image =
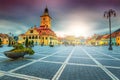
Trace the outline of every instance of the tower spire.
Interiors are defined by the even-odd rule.
[[[47,4],[47,0],[45,0],[45,2],[46,6],[44,11],[44,15],[49,15],[49,12]]]
[[[44,11],[44,15],[49,15],[49,12],[47,6]]]
[[[45,7],[43,15],[41,17],[40,25],[43,26],[48,27],[46,28],[51,28],[51,17],[49,16],[49,12],[47,4],[47,1],[46,3],[46,7]],[[46,1],[47,0],[45,0],[45,1]]]

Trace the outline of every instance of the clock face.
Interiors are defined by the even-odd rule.
[[[46,20],[46,18],[43,18],[43,20]]]

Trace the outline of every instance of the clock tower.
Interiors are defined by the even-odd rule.
[[[39,26],[45,26],[46,28],[50,28],[51,30],[51,17],[49,15],[49,11],[47,7],[46,7],[42,16],[41,15],[41,20],[40,24],[42,24]]]

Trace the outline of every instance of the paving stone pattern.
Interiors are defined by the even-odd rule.
[[[35,52],[35,54],[31,56],[26,55],[24,59],[12,60],[6,57],[3,53],[5,51],[12,49],[12,47],[9,47],[5,46],[1,48],[0,49],[0,80],[119,80],[120,78],[120,47],[114,46],[113,45],[113,50],[111,51],[108,50],[108,46],[66,46],[57,46],[53,47],[45,46],[37,46],[33,47],[33,49]]]

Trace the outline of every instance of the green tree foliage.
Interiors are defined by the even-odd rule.
[[[29,42],[27,37],[26,36],[25,46],[26,48],[29,47]]]
[[[23,49],[24,47],[22,44],[18,43],[17,43],[13,46],[15,50],[16,49]]]
[[[2,45],[2,41],[0,37],[0,45]]]
[[[30,48],[25,48],[22,44],[18,43],[14,45],[14,49],[11,50],[11,52],[13,52],[18,53],[19,51],[19,53],[24,52],[27,54],[32,55],[34,54],[34,51]]]
[[[31,44],[31,46],[34,47],[34,41],[32,39]]]

